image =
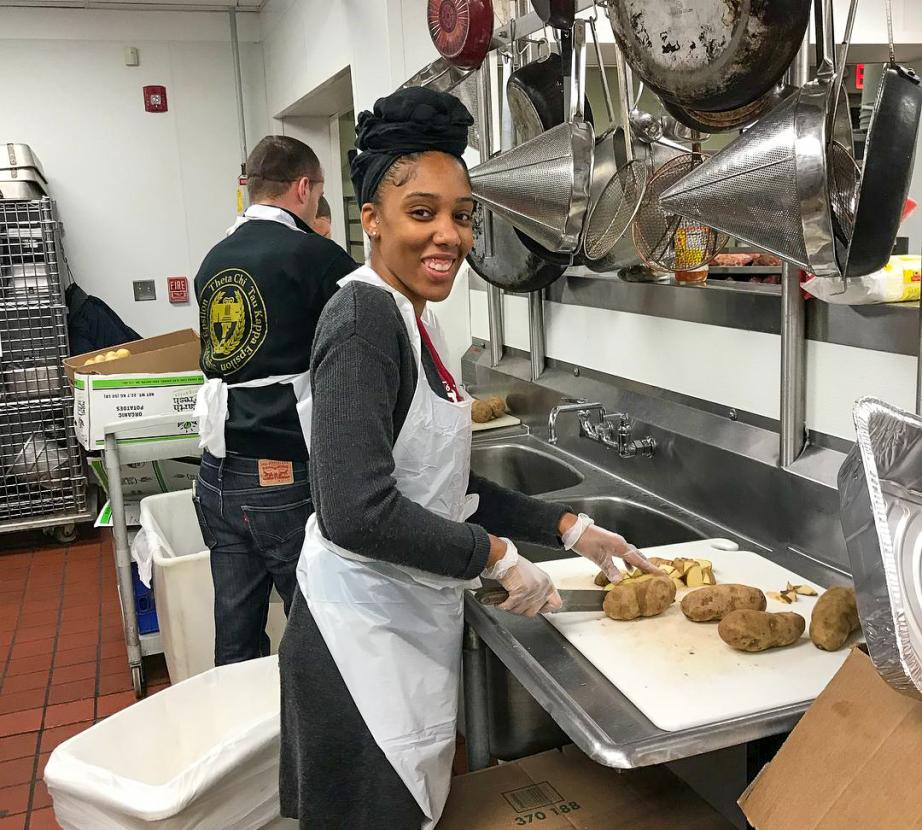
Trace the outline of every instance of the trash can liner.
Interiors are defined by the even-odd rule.
[[[45,769],[45,779],[53,799],[56,818],[64,830],[256,830],[278,817],[279,701],[278,658],[270,657],[216,668],[164,690],[112,716],[61,744],[52,754]]]

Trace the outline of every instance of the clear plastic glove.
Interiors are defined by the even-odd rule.
[[[551,613],[560,609],[562,605],[561,599],[548,574],[526,559],[518,554],[516,547],[510,540],[503,538],[507,546],[506,554],[491,568],[486,569],[482,575],[487,578],[498,580],[509,595],[508,599],[498,607],[504,611],[532,618],[543,613]]]
[[[579,514],[578,520],[562,537],[566,549],[571,549],[593,562],[603,571],[612,583],[620,582],[623,576],[612,557],[620,558],[626,565],[636,567],[646,573],[664,576],[664,572],[650,562],[639,550],[620,535],[595,525],[592,519],[584,514]]]

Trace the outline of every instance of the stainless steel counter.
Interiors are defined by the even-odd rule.
[[[486,646],[574,744],[594,760],[609,767],[630,768],[673,761],[753,741],[791,730],[809,703],[677,732],[666,732],[656,727],[543,618],[530,620],[480,606],[470,595],[466,601],[465,702],[469,759],[474,769],[487,764],[497,737],[490,734],[490,722],[502,724],[511,716],[498,713],[496,700],[490,700]],[[558,460],[579,474],[582,480],[563,490],[542,493],[541,498],[566,503],[574,497],[616,497],[615,502],[632,505],[635,512],[648,514],[651,530],[662,515],[688,529],[687,538],[729,538],[745,549],[755,551],[822,585],[843,581],[842,573],[784,546],[768,547],[666,500],[571,453],[558,449],[521,429],[475,440],[475,454],[487,455],[491,447],[508,455],[512,445]],[[565,553],[523,545],[523,552],[533,560],[559,558]],[[626,474],[646,461],[635,459],[623,467]],[[639,537],[638,545],[649,544]]]

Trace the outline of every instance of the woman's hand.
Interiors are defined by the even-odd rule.
[[[613,556],[622,559],[626,565],[636,567],[644,572],[659,575],[665,575],[661,570],[647,560],[639,550],[620,535],[595,525],[587,515],[581,514],[577,517],[567,513],[561,520],[560,529],[565,548],[573,550],[596,564],[614,584],[622,580],[621,572],[613,561]]]
[[[509,595],[508,599],[498,607],[503,610],[528,617],[534,617],[542,613],[550,613],[560,609],[562,602],[548,574],[526,559],[519,555],[514,544],[509,539],[492,537],[491,542],[491,550],[495,547],[505,546],[502,557],[497,560],[491,559],[494,563],[482,572],[484,577],[498,580]]]

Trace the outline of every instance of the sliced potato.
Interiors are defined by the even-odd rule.
[[[704,584],[702,569],[701,565],[696,562],[690,566],[685,575],[685,580],[688,587],[693,588],[702,587]]]

